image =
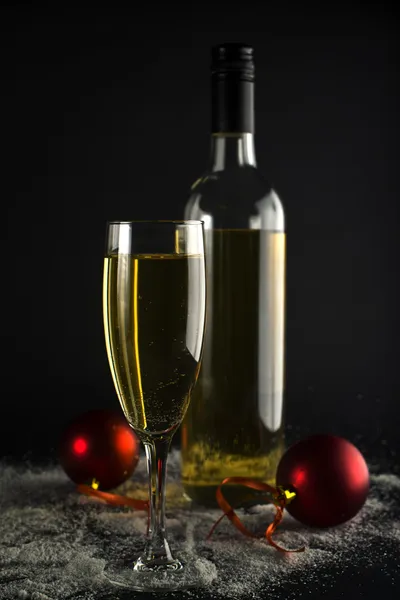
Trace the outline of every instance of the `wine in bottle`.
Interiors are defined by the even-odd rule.
[[[276,468],[284,449],[283,417],[284,401],[285,235],[285,220],[283,207],[277,194],[264,179],[257,167],[254,140],[254,71],[253,48],[245,44],[224,44],[212,48],[211,90],[212,102],[211,152],[208,170],[193,184],[185,210],[185,219],[203,220],[205,229],[207,288],[207,319],[202,366],[181,431],[183,485],[186,495],[198,504],[216,506],[215,492],[225,477],[244,476],[275,484]],[[244,499],[243,487],[227,486],[227,497],[238,503]]]

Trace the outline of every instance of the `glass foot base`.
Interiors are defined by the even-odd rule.
[[[140,557],[134,564],[133,569],[134,571],[143,572],[147,572],[180,571],[184,568],[182,563],[177,559],[166,560],[165,558],[161,558],[147,561]]]
[[[106,567],[105,574],[110,583],[118,587],[137,591],[150,592],[163,592],[183,590],[194,588],[200,588],[205,585],[204,576],[202,571],[195,562],[182,562],[176,558],[167,562],[157,559],[150,562],[144,562],[140,557],[136,562],[128,564],[113,564],[112,566]]]

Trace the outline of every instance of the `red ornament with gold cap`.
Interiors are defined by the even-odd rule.
[[[70,479],[77,484],[86,484],[94,489],[107,490],[115,488],[128,479],[132,474],[138,462],[140,445],[139,439],[130,427],[122,413],[105,410],[91,410],[77,417],[68,424],[61,436],[59,447],[59,462]]]
[[[295,492],[296,496],[287,506],[287,511],[296,519],[306,525],[322,528],[336,526],[349,520],[357,514],[365,502],[369,489],[369,471],[363,455],[351,442],[343,438],[332,435],[314,435],[292,445],[282,457],[279,463],[276,476],[277,485]]]

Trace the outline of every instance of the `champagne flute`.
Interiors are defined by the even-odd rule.
[[[107,223],[106,246],[103,281],[103,314],[107,355],[116,392],[126,419],[143,443],[146,456],[149,481],[149,508],[147,537],[144,551],[134,562],[127,585],[135,589],[151,590],[154,573],[164,573],[164,589],[177,589],[179,579],[165,577],[165,573],[185,571],[184,564],[172,554],[166,535],[165,520],[165,486],[167,459],[172,437],[182,421],[190,400],[190,395],[199,373],[204,334],[206,290],[203,223],[199,221],[115,221]]]

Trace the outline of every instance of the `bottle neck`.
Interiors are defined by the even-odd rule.
[[[254,146],[254,81],[244,76],[244,74],[239,71],[228,73],[213,73],[211,79],[211,98],[212,102],[211,125],[212,136],[211,151],[211,171],[218,171],[246,166],[256,166],[256,162]]]
[[[256,167],[256,160],[254,142],[254,135],[251,133],[219,133],[217,134],[212,134],[211,139],[210,170],[214,172],[249,166]]]

